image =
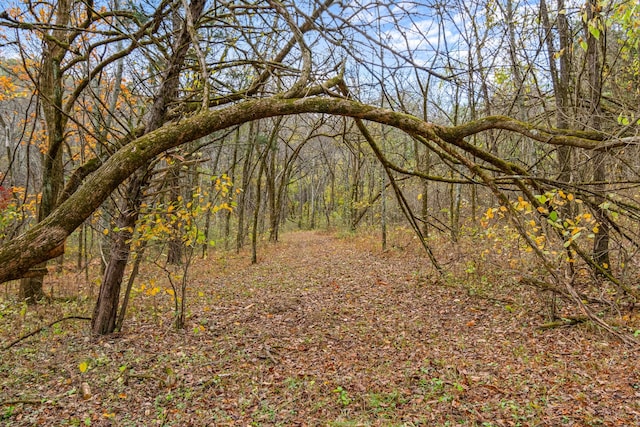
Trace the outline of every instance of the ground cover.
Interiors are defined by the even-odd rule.
[[[136,284],[130,309],[122,332],[104,337],[90,337],[86,320],[69,320],[56,324],[0,353],[0,423],[5,425],[178,426],[222,425],[433,426],[552,426],[640,425],[640,372],[637,352],[587,322],[567,327],[540,329],[545,320],[544,297],[537,290],[517,285],[516,272],[527,259],[507,259],[496,251],[484,255],[473,242],[435,245],[434,249],[450,273],[444,277],[437,275],[408,233],[398,232],[392,236],[388,250],[381,252],[376,236],[297,232],[285,234],[282,242],[261,247],[258,265],[250,265],[248,253],[218,253],[205,260],[196,260],[190,274],[187,328],[177,332],[172,326],[172,302],[168,283],[154,266],[145,266]],[[0,299],[0,345],[5,346],[26,333],[65,315],[90,316],[96,284],[85,283],[80,273],[68,272],[50,279],[50,291],[57,300],[28,309],[13,299],[11,288]],[[626,328],[640,328],[638,312],[630,309],[611,319]]]

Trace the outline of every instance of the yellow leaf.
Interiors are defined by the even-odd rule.
[[[80,363],[78,367],[79,367],[79,370],[83,373],[87,371],[88,367],[88,363],[85,361],[84,361]]]
[[[105,236],[109,234],[109,230],[105,228],[103,231],[103,233]]]
[[[568,194],[567,197],[568,200],[571,201],[575,198],[574,197],[573,194]]]
[[[485,216],[487,219],[491,219],[494,218],[494,213],[491,207],[486,211]]]

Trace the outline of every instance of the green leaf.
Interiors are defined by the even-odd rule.
[[[580,47],[585,51],[587,51],[588,46],[586,42],[587,41],[581,40],[579,42]]]
[[[557,211],[553,211],[549,213],[549,219],[554,222],[558,220],[558,215]]]
[[[618,118],[618,123],[621,125],[626,126],[630,124],[630,122],[629,118],[621,113]]]

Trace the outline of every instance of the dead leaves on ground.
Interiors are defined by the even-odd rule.
[[[87,336],[83,325],[65,324],[63,329],[45,331],[3,353],[0,379],[1,421],[10,425],[408,425],[530,426],[537,425],[636,425],[640,423],[640,376],[635,355],[609,337],[586,325],[547,330],[535,328],[544,321],[534,290],[509,288],[500,271],[482,273],[487,279],[471,286],[466,273],[440,280],[418,249],[380,251],[375,240],[361,236],[343,238],[312,232],[286,234],[284,242],[263,247],[261,264],[250,266],[248,256],[224,254],[214,261],[201,262],[193,267],[187,331],[171,330],[171,302],[163,292],[137,294],[123,333],[98,338]],[[3,341],[10,341],[16,331],[4,330]],[[149,272],[141,280],[161,282]],[[90,301],[73,307],[90,311]],[[7,325],[18,321],[7,314]]]

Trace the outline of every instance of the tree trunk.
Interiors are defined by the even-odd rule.
[[[146,183],[146,168],[138,170],[128,185],[126,198],[116,225],[119,229],[113,238],[110,250],[110,257],[106,267],[92,319],[91,329],[93,333],[99,335],[111,333],[115,330],[120,291],[131,248],[132,231],[138,217],[139,210],[142,200],[142,190]]]
[[[595,262],[601,267],[607,271],[611,268],[609,252],[610,236],[610,228],[607,210],[601,207],[602,203],[605,202],[606,186],[605,182],[607,178],[606,169],[606,153],[597,153],[593,159],[595,165],[593,178],[595,182],[599,183],[594,188],[596,203],[597,207],[595,216],[599,225],[598,230],[595,235],[593,250],[593,257]]]
[[[588,104],[589,108],[588,115],[592,129],[598,131],[602,130],[602,109],[601,105],[602,87],[602,71],[605,59],[604,44],[605,38],[604,25],[600,25],[601,19],[597,12],[599,6],[596,0],[586,0],[586,14],[587,20],[584,24],[584,33],[587,40],[587,58],[589,95]],[[599,224],[598,230],[595,234],[593,250],[593,259],[601,267],[606,270],[610,269],[609,247],[610,235],[609,219],[606,209],[600,207],[605,201],[607,175],[606,170],[606,152],[596,152],[592,159],[594,166],[593,179],[596,184],[593,188],[596,207],[595,216]],[[599,38],[596,38],[590,30],[589,25],[603,28]]]
[[[168,183],[169,189],[169,205],[177,206],[179,202],[180,190],[180,162],[176,160],[176,164],[167,171],[169,175]],[[178,265],[182,263],[183,245],[179,236],[174,235],[170,237],[168,244],[167,262],[172,265]]]
[[[124,202],[126,207],[122,210],[117,222],[120,230],[114,240],[110,252],[110,258],[106,268],[92,320],[92,331],[96,334],[107,334],[115,330],[120,290],[125,270],[131,250],[131,243],[132,231],[137,220],[143,196],[143,188],[147,185],[148,174],[148,164],[136,170],[128,186]],[[174,52],[157,93],[146,124],[145,133],[149,133],[161,127],[164,122],[168,105],[176,96],[179,83],[179,75],[190,44],[190,37],[185,23],[180,31],[174,46]],[[190,5],[191,13],[195,20],[199,19],[204,6],[204,0],[193,0]]]
[[[249,133],[243,166],[241,187],[243,191],[240,195],[238,203],[238,225],[236,243],[236,252],[240,251],[244,244],[245,232],[245,218],[249,184],[251,173],[254,147],[256,140],[256,134],[254,122],[249,123]]]
[[[34,304],[43,299],[44,295],[43,289],[44,273],[39,273],[33,277],[25,277],[20,280],[20,286],[19,297],[29,304]],[[45,271],[47,264],[46,262],[35,266],[36,271],[40,270]]]
[[[69,0],[58,1],[56,15],[56,28],[45,42],[45,48],[43,54],[41,73],[39,77],[39,89],[45,121],[48,144],[47,151],[43,154],[44,158],[42,177],[42,194],[38,212],[38,222],[43,221],[55,208],[64,183],[63,169],[63,154],[64,130],[68,119],[63,113],[63,77],[61,67],[61,62],[67,51],[64,45],[67,38],[66,28],[70,18],[71,4]],[[29,304],[33,304],[44,297],[43,288],[44,277],[46,270],[46,262],[38,266],[37,273],[20,281],[20,296],[26,300]]]
[[[457,183],[450,185],[450,207],[449,205],[450,232],[451,240],[454,242],[458,242],[459,235],[460,231],[460,226],[459,222],[460,218],[461,196],[461,184]],[[453,174],[453,170],[452,168],[451,179],[455,178],[458,176]]]
[[[235,134],[232,161],[229,176],[233,184],[234,189],[238,188],[236,181],[236,170],[238,150],[239,145],[240,141],[240,127],[238,127]],[[229,210],[225,210],[224,217],[224,249],[228,251],[231,237],[230,227],[231,219],[232,212]]]
[[[139,247],[136,252],[136,256],[133,267],[128,280],[127,285],[119,313],[117,318],[115,327],[115,331],[121,331],[126,311],[130,298],[130,294],[135,280],[138,274],[140,265],[142,261],[147,244],[147,241],[143,241]]]
[[[361,172],[362,154],[360,144],[358,141],[357,147],[352,148],[353,168],[353,172],[351,176],[350,212],[350,230],[355,232],[358,220],[359,220],[358,209],[360,198],[360,188],[361,182],[360,178]]]
[[[518,60],[517,53],[522,47],[516,44],[515,28],[516,24],[513,0],[506,0],[506,18],[508,29],[509,53],[511,69],[513,77],[517,90],[515,95],[517,106],[515,117],[527,122],[529,120],[527,107],[525,102],[527,98],[525,88],[525,80]],[[518,136],[518,145],[522,147],[521,152],[521,158],[524,163],[528,165],[536,165],[535,152],[535,142],[529,138],[525,138]],[[533,169],[531,173],[536,173]]]
[[[280,219],[280,207],[278,202],[279,196],[277,190],[278,187],[276,182],[278,174],[276,163],[277,152],[274,145],[269,154],[269,159],[267,171],[265,175],[267,179],[266,185],[268,198],[269,222],[269,241],[274,242],[278,241],[278,231]],[[271,144],[275,144],[274,140]]]
[[[257,244],[258,226],[259,214],[261,206],[262,184],[262,179],[267,161],[267,157],[269,154],[269,146],[267,146],[260,157],[260,165],[256,181],[256,193],[255,208],[253,214],[252,226],[251,241],[252,254],[251,263],[256,265],[257,261]]]
[[[267,203],[269,215],[269,241],[273,242],[277,241],[277,229],[279,221],[279,214],[277,200],[277,187],[276,182],[278,174],[276,163],[277,152],[278,136],[283,118],[278,118],[275,122],[274,127],[271,132],[261,168],[264,170],[264,175],[266,179],[265,186],[267,197]]]
[[[206,258],[209,245],[210,238],[211,218],[213,214],[211,209],[207,209],[205,216],[205,223],[203,232],[205,237],[205,241],[202,245],[202,258]],[[212,166],[212,171],[215,177],[217,176],[218,166],[223,146],[221,143],[217,150]],[[216,195],[210,179],[207,183],[209,193],[208,202],[212,207],[214,203]]]
[[[547,47],[547,52],[554,93],[556,108],[556,127],[563,129],[569,128],[569,97],[570,73],[569,29],[565,12],[557,15],[557,26],[559,42],[559,71],[554,58],[557,54],[552,37],[553,30],[549,20],[547,5],[545,0],[540,0],[541,19],[545,33],[544,37]],[[559,146],[557,155],[558,167],[558,181],[565,183],[570,183],[572,176],[572,148],[568,146]],[[558,10],[564,10],[564,0],[558,0],[557,5]],[[566,215],[573,216],[568,205],[564,210]]]

